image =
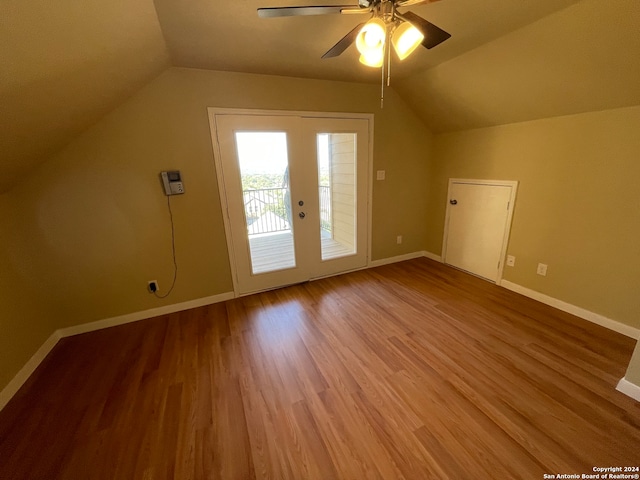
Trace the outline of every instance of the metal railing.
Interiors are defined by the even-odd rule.
[[[243,193],[245,216],[249,235],[286,231],[290,229],[290,221],[285,204],[289,202],[288,188],[265,188],[267,189],[244,190]]]
[[[330,186],[319,186],[320,211],[320,215],[321,229],[327,232],[331,233],[332,229],[332,213],[331,190]]]
[[[248,234],[253,235],[269,233],[282,232],[290,230],[291,218],[289,191],[285,188],[267,188],[263,189],[252,189],[243,191],[243,198]],[[331,190],[329,186],[319,186],[320,213],[321,229],[331,233]]]

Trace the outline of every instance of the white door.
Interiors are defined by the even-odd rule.
[[[498,281],[501,276],[506,246],[515,196],[516,182],[499,182],[450,180],[449,188],[443,257],[445,263],[494,282]]]
[[[228,242],[233,265],[235,286],[238,293],[244,294],[296,283],[365,266],[367,261],[368,230],[367,221],[368,162],[369,158],[369,120],[306,117],[294,115],[234,114],[212,112],[211,120],[218,172],[221,177],[221,199],[227,215],[226,222]]]

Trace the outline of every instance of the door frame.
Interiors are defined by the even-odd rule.
[[[238,287],[238,273],[235,268],[236,262],[235,246],[232,239],[227,194],[223,174],[221,155],[221,151],[216,124],[216,115],[284,116],[292,116],[329,119],[363,119],[368,121],[368,135],[367,176],[367,187],[366,198],[367,204],[366,227],[367,237],[365,257],[366,261],[366,267],[370,267],[372,246],[372,226],[373,164],[374,114],[370,113],[326,112],[277,110],[235,108],[219,107],[207,107],[209,126],[213,150],[213,158],[221,206],[232,279],[234,297],[253,294],[257,292],[240,294]],[[319,278],[333,275],[324,275]]]
[[[505,258],[507,252],[514,210],[518,184],[518,181],[495,180],[472,179],[450,178],[448,183],[444,230],[442,252],[442,262],[446,265],[446,254],[448,235],[450,216],[450,203],[452,184],[467,184],[493,186],[506,186],[511,187],[511,191],[504,235],[500,252],[500,259],[496,281],[496,285],[500,285],[503,277],[503,272],[506,261]]]

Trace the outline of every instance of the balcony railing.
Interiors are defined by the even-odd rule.
[[[287,188],[267,188],[261,189],[244,190],[243,195],[246,221],[249,236],[254,235],[289,231],[291,222],[290,197]],[[319,186],[319,192],[321,229],[325,231],[331,233],[331,191],[329,186]]]
[[[267,189],[244,190],[243,194],[245,213],[247,224],[248,234],[252,235],[285,231],[290,230],[290,220],[285,207],[285,197],[288,203],[288,188],[265,188]]]
[[[332,229],[332,211],[331,190],[330,186],[319,186],[320,212],[321,229],[326,232],[331,233]]]

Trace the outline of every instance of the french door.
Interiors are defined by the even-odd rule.
[[[226,215],[225,226],[234,275],[235,288],[239,295],[301,282],[314,278],[364,267],[367,262],[368,232],[368,187],[370,147],[369,136],[370,118],[335,118],[297,115],[237,114],[210,109],[210,116],[222,204]]]

